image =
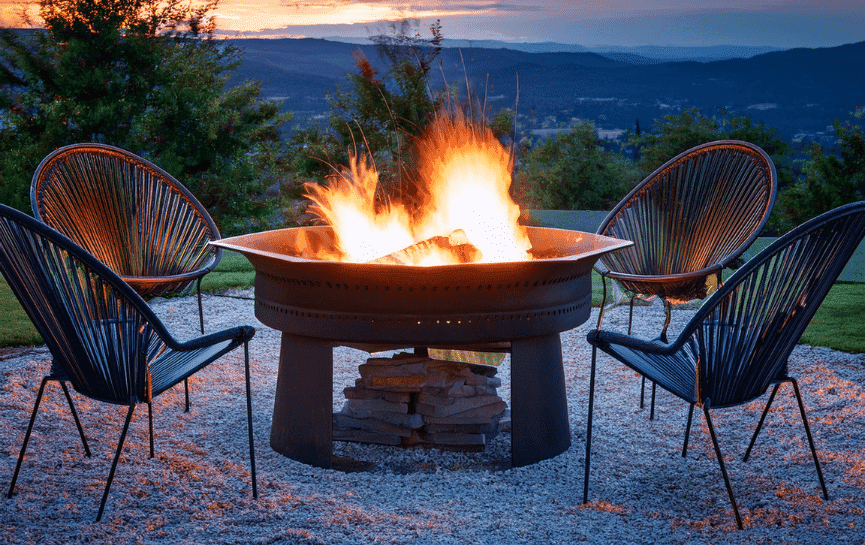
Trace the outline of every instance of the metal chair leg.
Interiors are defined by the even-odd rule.
[[[199,314],[200,330],[203,335],[204,333],[203,306],[202,307],[201,287],[202,277],[198,277],[196,284],[197,300]],[[185,408],[184,412],[188,413],[190,409],[189,390],[189,382],[187,377],[184,380],[185,404]]]
[[[627,333],[629,335],[631,335],[632,327],[633,313],[634,301],[636,297],[636,294],[632,294],[629,300],[629,317]],[[646,380],[645,376],[641,376],[640,402],[639,407],[642,409],[645,405],[644,401],[645,395]]]
[[[189,395],[189,385],[188,378],[184,379],[185,402],[185,408],[184,412],[188,413],[190,408]]]
[[[665,343],[668,343],[667,333],[671,320],[671,304],[665,297],[663,299],[665,310],[665,321],[660,336],[660,340]],[[656,384],[653,383],[652,387],[652,391],[650,411],[650,420],[654,420],[656,391]],[[643,379],[643,384],[645,387],[645,376]],[[641,392],[641,409],[642,407],[642,394]]]
[[[77,428],[87,457],[91,457],[91,453],[80,421],[69,391],[65,381],[59,381],[68,403]]]
[[[770,396],[753,434],[749,444],[743,457],[743,461],[747,462],[758,435],[761,430],[772,403],[780,387],[781,383],[780,382],[775,384]]]
[[[587,503],[588,499],[590,464],[591,449],[594,396],[597,348],[593,345],[592,355],[592,359],[590,375],[590,381],[587,424],[585,464],[584,483],[583,504]]]
[[[248,427],[248,434],[250,454],[251,475],[252,481],[253,497],[258,499],[256,471],[254,449],[252,411],[251,395],[250,376],[249,358],[248,341],[244,343],[245,366],[246,388]]]
[[[687,449],[688,445],[695,404],[691,402],[689,409],[684,440],[683,444],[682,455],[683,458],[686,457]]]
[[[44,391],[45,386],[49,379],[48,377],[44,377],[39,388],[27,430],[26,432],[13,475],[7,498],[11,498],[16,484],[19,473],[25,454],[37,413]]]
[[[646,379],[644,375],[641,378],[640,404],[640,409],[644,408],[644,402],[646,383]]]
[[[725,483],[728,494],[734,513],[739,530],[743,528],[742,522],[733,492],[726,469],[716,436],[709,412],[709,404],[708,399],[703,405],[704,414],[719,464]]]
[[[665,298],[663,298],[664,305],[665,311],[665,320],[660,336],[660,340],[665,343],[668,343],[667,333],[669,326],[671,322],[671,303]]]
[[[655,406],[656,392],[657,384],[653,382],[652,385],[651,399],[650,408],[650,420],[654,420]]]
[[[149,440],[150,452],[149,457],[152,458],[154,457],[154,438],[152,402],[148,402],[148,413],[149,435]]]
[[[824,499],[827,500],[829,499],[827,490],[825,484],[823,474],[818,459],[814,443],[805,412],[804,406],[798,385],[796,380],[792,378],[787,379],[792,383],[799,407],[813,459],[817,470],[819,480],[823,493]]]
[[[203,309],[202,305],[201,288],[202,277],[197,278],[197,299],[199,312],[200,326],[200,330],[203,335],[204,332]]]
[[[120,456],[135,406],[132,404],[129,408],[114,457],[100,505],[96,520],[96,522],[99,522],[103,513],[106,502]]]

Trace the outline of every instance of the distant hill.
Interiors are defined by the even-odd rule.
[[[711,116],[721,106],[731,113],[744,114],[778,128],[785,139],[793,139],[797,134],[816,135],[837,119],[846,119],[856,106],[865,104],[865,42],[828,48],[794,49],[762,53],[751,57],[701,62],[661,62],[657,59],[641,62],[635,54],[620,50],[618,56],[587,52],[554,52],[534,53],[501,48],[444,48],[441,53],[442,73],[433,71],[433,85],[440,86],[445,81],[458,85],[464,97],[466,78],[494,110],[517,106],[518,112],[541,120],[550,115],[563,122],[571,118],[591,119],[604,128],[629,128],[638,118],[645,129],[654,119],[692,107],[698,107]],[[284,108],[297,112],[299,120],[329,111],[324,94],[346,83],[345,74],[356,70],[353,52],[360,49],[382,73],[386,68],[373,46],[314,39],[242,39],[233,41],[245,50],[244,60],[236,72],[236,79],[262,80],[263,95],[285,100]]]
[[[462,48],[507,49],[531,53],[584,53],[588,52],[634,60],[638,64],[644,64],[646,60],[658,62],[691,61],[703,62],[736,58],[749,58],[756,55],[784,49],[767,46],[741,46],[725,45],[703,46],[626,46],[602,45],[589,47],[577,44],[565,44],[553,42],[511,42],[492,40],[470,40],[444,39],[442,45],[451,48]],[[343,42],[366,45],[371,45],[370,38],[356,38],[328,37],[329,41]]]

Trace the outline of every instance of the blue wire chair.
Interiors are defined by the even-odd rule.
[[[631,293],[628,330],[631,334],[634,300],[638,294],[662,297],[665,307],[666,317],[659,338],[666,343],[671,302],[679,303],[706,297],[708,282],[720,285],[722,269],[741,266],[740,257],[754,241],[769,218],[777,192],[777,175],[773,162],[761,148],[745,141],[721,140],[696,146],[671,159],[642,181],[609,213],[597,230],[597,234],[634,241],[634,246],[601,257],[594,267],[602,277],[604,298],[597,323],[600,330],[607,293],[607,278],[618,282],[624,290]],[[642,377],[640,407],[644,406],[645,377]],[[650,418],[654,417],[655,389],[653,385]]]
[[[143,299],[111,269],[66,237],[43,223],[4,205],[0,205],[0,270],[45,342],[52,356],[51,371],[42,381],[9,488],[8,497],[12,497],[45,386],[50,381],[59,381],[71,408],[87,457],[90,450],[67,388],[67,381],[80,394],[95,400],[129,407],[103,494],[96,520],[101,518],[134,409],[140,403],[147,403],[150,437],[150,456],[153,457],[152,399],[236,348],[244,346],[249,448],[253,496],[257,498],[257,489],[253,440],[248,343],[256,331],[250,326],[239,326],[183,342],[174,339]]]
[[[220,239],[219,231],[209,213],[186,187],[158,166],[126,150],[99,143],[83,143],[62,147],[47,155],[35,170],[31,185],[31,208],[35,217],[67,236],[107,265],[144,298],[186,291],[195,283],[199,314],[200,332],[204,333],[201,281],[220,261],[223,250],[208,243]],[[189,382],[184,380],[185,410],[189,410]]]
[[[742,405],[763,395],[771,384],[774,388],[745,456],[747,460],[771,403],[781,384],[789,381],[793,386],[824,497],[828,496],[796,379],[788,375],[787,360],[814,314],[851,256],[865,236],[865,200],[834,209],[797,227],[770,245],[733,274],[722,287],[707,300],[676,339],[669,343],[659,340],[647,341],[623,334],[601,330],[589,332],[588,341],[592,346],[605,352],[690,404],[682,456],[686,454],[694,405],[702,408],[739,529],[742,523],[710,415],[710,410]],[[588,412],[585,474],[583,503],[588,499],[596,357],[593,349]]]

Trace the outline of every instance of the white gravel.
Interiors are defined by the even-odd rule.
[[[705,424],[697,411],[687,459],[680,456],[687,404],[659,390],[655,421],[638,404],[639,380],[634,373],[604,356],[599,360],[590,503],[581,505],[590,350],[584,334],[595,325],[597,309],[586,324],[562,335],[573,446],[560,456],[526,467],[509,469],[510,435],[501,433],[481,454],[336,443],[335,451],[352,471],[321,470],[288,459],[270,449],[269,434],[279,349],[279,334],[255,321],[250,292],[239,292],[237,297],[206,296],[204,302],[208,331],[248,322],[258,327],[251,348],[259,500],[251,499],[241,349],[221,359],[192,378],[192,412],[184,414],[182,386],[163,394],[155,404],[156,458],[148,459],[146,407],[137,409],[101,524],[93,522],[126,410],[75,396],[94,456],[85,457],[62,393],[55,383],[48,387],[13,498],[5,497],[39,383],[50,364],[45,348],[3,351],[0,367],[0,543],[246,543],[250,544],[425,543],[493,544],[506,543],[865,543],[865,356],[799,345],[792,356],[790,370],[799,377],[831,500],[824,502],[790,386],[784,386],[749,463],[740,460],[766,399],[738,408],[716,411],[713,415],[746,528],[738,532]],[[173,331],[181,338],[195,336],[198,320],[194,297],[151,302]],[[342,387],[352,384],[367,354],[342,347],[335,352],[334,408],[342,407]],[[657,304],[635,310],[636,332],[647,337],[655,336],[664,310]],[[622,306],[607,313],[605,327],[625,330],[628,310]],[[509,400],[509,361],[501,365],[502,398]],[[672,334],[685,323],[692,311],[675,310]]]

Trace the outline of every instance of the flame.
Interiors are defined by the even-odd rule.
[[[350,166],[329,179],[328,185],[306,184],[307,196],[313,203],[309,210],[334,228],[336,252],[318,258],[367,263],[437,237],[447,237],[458,231],[464,232],[468,242],[478,250],[481,262],[521,261],[531,259],[528,252],[531,248],[525,227],[518,224],[520,210],[509,194],[513,164],[510,155],[488,129],[476,127],[462,116],[439,116],[416,142],[419,170],[417,177],[424,197],[422,206],[409,210],[400,202],[376,203],[378,173],[372,164],[352,155]],[[423,266],[456,263],[460,260],[445,248],[434,248],[410,264]]]

